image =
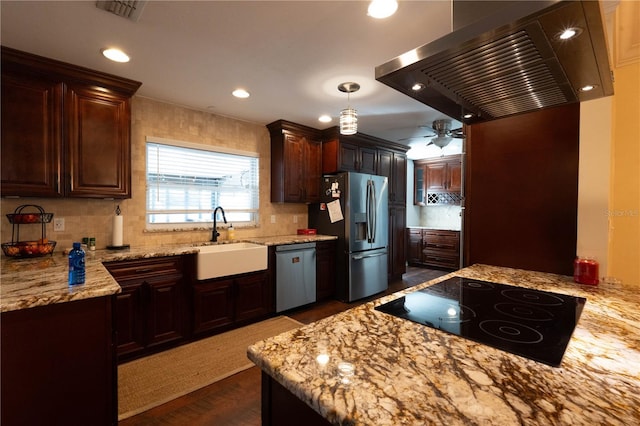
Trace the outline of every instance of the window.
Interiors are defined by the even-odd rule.
[[[211,223],[213,219],[212,213],[216,206],[223,206],[228,223],[243,225],[256,225],[259,203],[259,160],[256,154],[227,150],[182,142],[168,141],[157,138],[147,138],[146,149],[146,202],[147,228],[152,229],[157,228],[166,229],[168,224],[172,228],[192,228]]]

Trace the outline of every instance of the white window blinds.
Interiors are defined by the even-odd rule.
[[[147,210],[147,221],[148,225],[159,224],[191,224],[212,222],[212,212],[218,205],[223,207],[228,222],[236,224],[256,224],[259,205],[259,159],[255,156],[213,151],[206,146],[199,147],[185,146],[179,143],[173,144],[148,140],[146,146]]]

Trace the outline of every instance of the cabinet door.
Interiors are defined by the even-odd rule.
[[[418,205],[422,206],[426,205],[426,166],[423,164],[419,164],[416,162],[414,166],[414,205]]]
[[[393,181],[394,181],[393,172],[393,157],[394,153],[388,150],[378,149],[377,154],[377,167],[376,174],[379,175],[384,176],[388,178],[388,192],[389,202],[393,203],[395,197]]]
[[[340,155],[339,156],[339,171],[358,171],[359,151],[358,146],[347,143],[341,142],[339,144]]]
[[[393,199],[390,199],[391,202],[398,204],[406,204],[407,168],[407,158],[405,154],[397,153],[393,153],[393,164],[391,177],[389,181],[390,191],[393,195]]]
[[[180,275],[174,276],[169,275],[163,278],[157,278],[150,280],[146,283],[146,288],[148,292],[147,321],[146,327],[147,331],[147,346],[154,346],[159,344],[181,339],[184,335],[182,316],[182,304],[181,306],[183,288],[181,282],[182,278]]]
[[[20,77],[2,73],[1,112],[1,191],[3,196],[35,196],[50,197],[62,195],[60,154],[62,139],[62,83],[25,75]]]
[[[116,339],[117,355],[119,358],[125,355],[133,355],[142,351],[145,346],[145,338],[144,334],[145,324],[145,316],[142,293],[142,285],[138,282],[129,284],[121,283],[122,292],[116,296],[116,305],[115,309],[116,317]]]
[[[262,272],[240,277],[235,280],[236,290],[236,304],[235,321],[245,321],[265,316],[272,312],[273,300],[273,295],[270,290],[269,281],[269,277],[267,272]]]
[[[335,273],[336,263],[335,241],[316,242],[316,297],[317,301],[334,297],[336,280]]]
[[[447,163],[447,171],[448,181],[447,190],[451,192],[460,192],[462,188],[462,166],[460,161],[452,161]]]
[[[389,244],[388,267],[388,272],[391,277],[399,277],[406,272],[406,242],[405,238],[406,216],[406,207],[394,206],[389,209]]]
[[[305,152],[302,174],[304,177],[304,202],[311,203],[320,202],[320,193],[322,170],[322,145],[321,141],[306,139]]]
[[[377,170],[376,174],[388,177],[390,180],[392,175],[392,170],[393,152],[386,150],[378,149],[377,156],[378,154]]]
[[[407,231],[408,235],[408,248],[407,259],[410,265],[418,265],[422,263],[422,252],[423,246],[422,229],[413,229],[409,228]]]
[[[73,83],[68,85],[65,101],[65,122],[67,134],[68,152],[66,167],[69,178],[66,190],[67,195],[73,197],[91,197],[102,198],[106,197],[123,198],[131,198],[130,185],[131,162],[130,153],[130,106],[128,97],[92,86],[84,86]]]
[[[233,279],[215,279],[217,280],[201,281],[193,285],[194,297],[194,325],[193,333],[199,333],[224,328],[232,324],[234,319],[233,302]]]
[[[446,174],[447,168],[447,163],[431,163],[426,165],[425,173],[426,179],[426,188],[427,192],[442,192],[446,190],[447,184],[447,178]]]
[[[377,150],[373,148],[363,147],[359,147],[359,151],[357,159],[357,165],[358,163],[357,171],[361,173],[376,174],[377,168]]]
[[[302,170],[304,158],[304,146],[306,142],[304,138],[300,136],[290,134],[286,134],[284,138],[284,155],[283,159],[284,173],[284,202],[301,202],[303,199],[303,186],[304,184]]]
[[[77,425],[108,426],[117,425],[117,371],[113,355],[112,296],[104,296],[1,313],[0,321],[1,361],[0,366],[0,403],[2,407],[0,421],[1,425]]]

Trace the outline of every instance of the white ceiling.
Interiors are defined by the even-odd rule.
[[[430,134],[431,122],[446,116],[374,80],[374,68],[407,51],[447,34],[451,27],[451,1],[400,1],[398,12],[387,20],[377,20],[367,16],[367,1],[148,1],[137,23],[96,8],[95,1],[1,1],[1,40],[2,45],[143,82],[137,95],[264,125],[280,118],[321,129],[337,125],[337,115],[347,104],[346,94],[336,88],[341,82],[354,81],[361,85],[361,90],[351,95],[350,105],[359,111],[359,132],[406,144],[413,141],[406,138]],[[106,47],[120,47],[133,58],[126,64],[117,64],[103,58],[99,51]],[[243,100],[232,97],[231,90],[241,86],[251,92],[251,97]],[[317,120],[322,113],[332,115],[333,122],[325,125]]]

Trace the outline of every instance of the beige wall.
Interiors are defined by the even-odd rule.
[[[622,281],[624,285],[640,286],[640,1],[620,1],[615,17],[614,58],[615,92],[612,109],[613,114],[611,164],[609,211],[609,262],[608,274]]]
[[[56,253],[60,253],[74,241],[79,241],[84,236],[95,236],[98,250],[111,244],[112,220],[116,205],[120,204],[124,220],[124,243],[136,247],[146,247],[178,243],[192,243],[209,241],[212,226],[208,229],[189,231],[145,232],[145,137],[151,136],[236,149],[258,153],[260,160],[260,222],[258,227],[249,229],[236,228],[236,238],[295,234],[297,229],[307,227],[307,207],[303,204],[271,204],[270,199],[270,141],[268,131],[264,126],[176,106],[136,96],[132,103],[132,199],[122,200],[58,199],[40,198],[2,199],[2,215],[13,212],[16,207],[23,204],[34,204],[42,206],[47,212],[53,212],[55,218],[65,218],[65,232],[53,232],[53,223],[47,225],[47,238],[57,241]],[[38,239],[41,231],[39,226],[24,226],[20,226],[20,240]],[[1,221],[2,242],[11,241],[12,228],[6,219]],[[271,223],[271,215],[275,215],[276,223]],[[295,215],[299,223],[293,222]]]
[[[614,58],[615,92],[613,99],[613,116],[612,137],[614,141],[611,153],[611,167],[609,227],[609,275],[621,280],[625,285],[640,287],[640,1],[621,1],[616,11],[615,18]]]

